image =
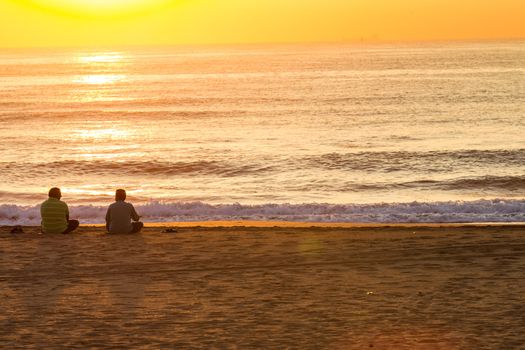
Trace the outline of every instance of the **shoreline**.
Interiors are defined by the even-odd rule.
[[[426,227],[430,228],[447,227],[505,227],[509,226],[516,227],[525,227],[525,222],[508,222],[500,223],[496,222],[478,223],[347,223],[315,222],[298,222],[276,221],[198,221],[194,222],[174,222],[152,223],[144,223],[148,227],[181,227],[188,228],[195,227],[218,228],[222,227],[227,228],[243,227],[250,228],[403,228]],[[91,225],[96,227],[104,225]]]
[[[228,204],[213,204],[201,202],[153,202],[134,204],[144,223],[152,222],[156,225],[185,225],[214,226],[227,222],[226,226],[236,225],[267,226],[266,222],[271,222],[278,226],[293,226],[302,227],[311,223],[316,226],[350,226],[401,225],[472,224],[495,224],[504,223],[508,224],[525,223],[525,200],[480,199],[472,201],[419,202],[403,203],[336,204],[322,203],[282,204],[263,203],[258,205]],[[12,204],[0,204],[0,225],[22,225],[31,226],[40,224],[39,205],[23,206]],[[107,205],[74,205],[70,204],[70,217],[80,220],[81,224],[95,225],[104,223]]]
[[[456,228],[481,228],[485,227],[490,228],[497,228],[502,227],[525,228],[525,222],[488,222],[444,223],[343,223],[321,222],[298,222],[276,221],[193,221],[189,222],[144,222],[145,228],[156,228],[160,229],[167,228],[206,228],[210,229],[229,228],[291,228],[303,229],[314,228],[340,229],[367,228],[371,229],[378,228]],[[31,225],[0,225],[0,228],[9,228],[19,226],[26,228],[38,229],[41,226]],[[103,228],[106,224],[84,224],[80,223],[80,228]]]

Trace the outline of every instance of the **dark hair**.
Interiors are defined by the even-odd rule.
[[[123,189],[117,189],[115,195],[115,200],[117,201],[122,200],[123,202],[126,198],[126,191]]]
[[[54,187],[49,190],[48,196],[51,197],[59,199],[61,196],[61,192],[60,188],[56,187]]]

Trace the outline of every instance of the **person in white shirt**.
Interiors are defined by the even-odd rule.
[[[115,203],[111,204],[108,209],[106,215],[106,228],[109,233],[136,233],[140,232],[144,225],[139,220],[140,218],[131,203],[125,202],[126,196],[126,191],[122,189],[117,189],[115,196]]]

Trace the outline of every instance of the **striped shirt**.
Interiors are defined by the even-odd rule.
[[[40,207],[42,222],[41,220],[42,230],[45,233],[62,233],[67,229],[68,225],[68,219],[69,213],[67,204],[64,202],[52,197],[49,198],[49,199],[42,203],[41,208]]]

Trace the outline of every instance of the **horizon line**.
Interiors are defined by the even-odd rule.
[[[29,50],[74,49],[98,49],[121,48],[156,48],[197,47],[236,47],[259,46],[300,46],[345,45],[413,45],[457,43],[484,43],[507,42],[516,42],[525,41],[525,37],[480,38],[462,38],[440,39],[398,39],[394,40],[368,39],[344,40],[310,41],[269,41],[247,42],[231,42],[209,43],[181,43],[159,44],[127,44],[105,45],[94,45],[90,44],[84,45],[65,45],[49,46],[45,45],[39,46],[0,46],[0,50]]]

